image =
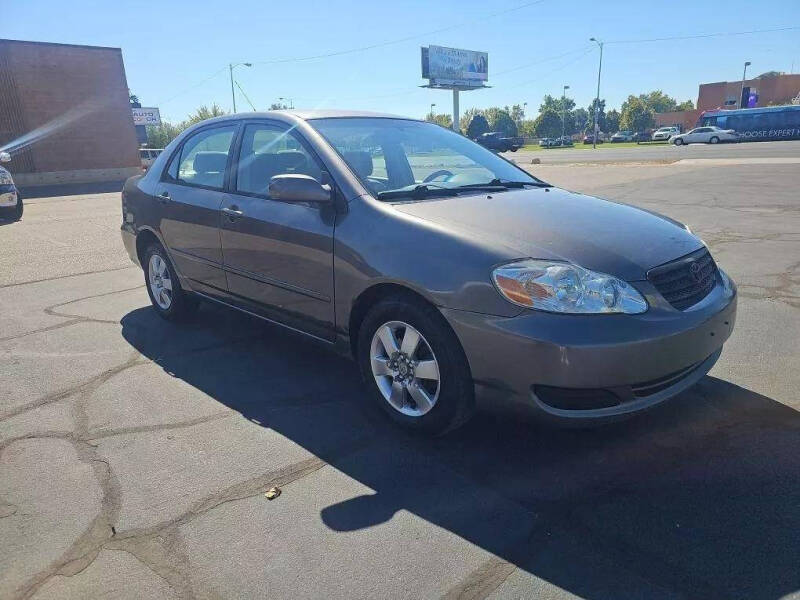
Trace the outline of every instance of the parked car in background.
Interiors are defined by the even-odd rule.
[[[722,142],[735,142],[739,141],[739,134],[731,129],[724,129],[714,126],[709,126],[705,127],[699,127],[691,130],[685,133],[672,136],[668,141],[676,145],[681,145],[695,143],[707,143],[714,144]]]
[[[629,142],[633,141],[633,137],[634,135],[632,131],[623,130],[625,131],[619,131],[611,136],[611,142],[614,143],[625,142]]]
[[[21,219],[23,212],[23,201],[21,195],[16,187],[11,174],[8,170],[0,166],[0,219],[9,219],[15,221]],[[0,152],[0,163],[6,163],[11,161],[11,155],[7,152]]]
[[[713,367],[734,327],[737,299],[735,283],[717,265],[705,244],[682,224],[648,210],[555,188],[461,135],[432,123],[388,115],[348,111],[276,111],[228,115],[201,122],[179,134],[145,174],[128,179],[121,194],[122,240],[131,260],[141,267],[154,312],[168,321],[190,317],[202,298],[287,327],[355,359],[365,385],[361,400],[378,406],[401,427],[438,435],[465,423],[480,403],[521,403],[546,420],[578,425],[607,422],[651,408],[695,384]],[[163,335],[192,335],[186,328],[165,328]]]
[[[540,147],[544,147],[545,148],[550,147],[550,145],[552,141],[550,138],[541,138],[538,143]]]
[[[680,133],[679,128],[674,126],[669,126],[665,127],[662,127],[655,130],[652,135],[652,141],[668,141],[671,137]]]
[[[524,145],[524,139],[521,137],[510,137],[504,136],[502,132],[488,132],[479,136],[476,141],[484,147],[497,152],[515,152]]]
[[[574,144],[572,139],[571,136],[563,136],[559,139],[561,139],[561,145],[564,146],[573,146]]]
[[[590,133],[583,136],[583,144],[594,144],[594,134]],[[597,138],[597,144],[604,143],[604,134],[601,132],[599,132]]]
[[[141,163],[143,169],[148,169],[164,149],[157,149],[141,148],[139,151]]]
[[[652,133],[649,131],[642,131],[632,134],[632,140],[638,144],[643,142],[647,142],[651,141],[652,137]]]

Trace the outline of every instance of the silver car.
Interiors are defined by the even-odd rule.
[[[13,178],[10,172],[0,165],[0,219],[16,221],[20,220],[23,214],[23,202],[22,197],[14,182]],[[11,161],[11,155],[7,152],[0,152],[0,163],[6,163]]]
[[[193,126],[172,142],[145,174],[127,180],[122,195],[122,238],[132,260],[141,266],[154,310],[167,320],[185,319],[195,312],[201,299],[233,308],[297,331],[355,359],[365,380],[365,401],[378,404],[395,422],[412,429],[439,434],[466,422],[480,402],[524,404],[541,417],[564,423],[596,423],[631,415],[662,402],[697,382],[716,362],[735,322],[736,288],[699,238],[671,218],[629,206],[555,188],[465,137],[434,124],[394,116],[344,111],[276,111],[219,117]]]

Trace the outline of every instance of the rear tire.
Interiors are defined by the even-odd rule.
[[[390,419],[408,430],[429,435],[441,435],[462,425],[472,416],[475,407],[473,382],[463,350],[457,337],[439,312],[433,307],[414,298],[398,297],[382,300],[369,310],[358,331],[356,358],[372,405],[377,404]],[[384,342],[387,327],[391,331],[395,350],[391,351]],[[412,352],[404,343],[407,336],[420,337]],[[416,401],[421,397],[425,398],[423,402]],[[426,396],[419,396],[421,389]],[[409,363],[413,368],[405,370]]]
[[[714,144],[715,144],[719,143],[720,139],[716,136],[712,136],[709,141],[709,143]]]
[[[153,243],[145,250],[143,268],[146,287],[153,307],[160,316],[166,320],[175,322],[187,320],[194,315],[199,305],[199,300],[182,289],[177,275],[163,247],[157,243]]]

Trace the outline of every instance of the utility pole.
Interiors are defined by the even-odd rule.
[[[460,132],[459,121],[459,89],[453,89],[453,130],[458,133]]]
[[[603,42],[593,37],[589,40],[596,43],[600,49],[600,54],[598,72],[596,97],[593,124],[593,149],[596,149],[596,146],[599,128],[599,105],[600,87],[603,52]]]
[[[562,143],[565,136],[565,129],[566,109],[565,94],[567,89],[571,87],[568,85],[564,85],[562,93]]]
[[[740,93],[739,102],[739,109],[743,108],[743,91],[746,77],[746,73],[747,67],[752,64],[749,60],[744,63],[744,68],[743,73]]]
[[[280,97],[278,98],[279,102],[282,102],[288,100],[289,102],[289,107],[292,111],[294,108],[293,100],[292,98]]]
[[[234,68],[241,66],[252,67],[252,63],[237,63],[235,64],[229,64],[229,68],[230,80],[232,99],[233,109],[233,113],[236,113],[236,102],[234,85],[233,72]]]
[[[436,105],[436,103],[431,103],[430,106],[430,113],[431,119],[433,119],[435,115],[434,112],[434,108]]]

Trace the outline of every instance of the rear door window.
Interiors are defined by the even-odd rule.
[[[224,185],[225,173],[231,146],[236,130],[236,125],[231,125],[203,130],[193,135],[184,143],[177,160],[177,172],[173,176],[178,182],[216,189],[222,189]],[[172,164],[169,171],[171,176],[173,171]]]

